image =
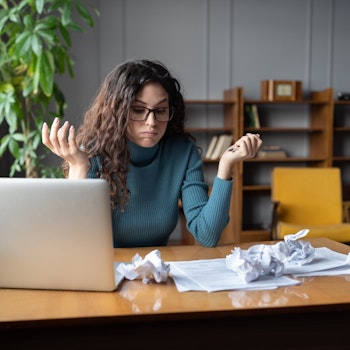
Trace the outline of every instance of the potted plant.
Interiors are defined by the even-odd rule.
[[[86,7],[81,0],[0,0],[0,125],[6,125],[6,131],[0,141],[0,160],[6,151],[11,154],[13,158],[9,176],[14,176],[17,172],[28,177],[53,177],[60,176],[60,170],[46,166],[44,160],[48,153],[41,145],[41,129],[44,121],[50,123],[54,117],[63,117],[66,106],[64,94],[55,82],[55,75],[68,73],[73,78],[73,61],[69,53],[72,44],[70,33],[74,31],[83,31],[82,23],[93,27],[94,23],[91,11],[98,13],[95,9]]]

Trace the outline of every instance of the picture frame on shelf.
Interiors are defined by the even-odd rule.
[[[302,96],[302,82],[295,80],[265,80],[261,82],[261,99],[264,101],[297,101],[301,100]]]

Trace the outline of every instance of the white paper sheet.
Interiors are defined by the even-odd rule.
[[[249,283],[245,282],[233,271],[227,268],[224,258],[212,259],[186,261],[170,262],[170,273],[179,292],[190,291],[203,291],[212,292],[224,290],[249,289],[275,289],[282,286],[298,285],[300,281],[284,276],[279,277],[265,276]]]
[[[349,265],[345,265],[343,266],[342,266],[330,269],[320,271],[316,271],[301,273],[294,274],[293,277],[301,277],[324,276],[329,276],[346,275],[350,275],[350,267]]]
[[[296,277],[330,275],[338,275],[350,272],[350,255],[341,254],[324,247],[322,248],[316,248],[314,260],[306,265],[298,265],[286,263],[284,273],[282,277],[265,276],[261,277],[257,280],[250,282],[245,282],[233,271],[227,268],[224,258],[186,261],[170,262],[170,273],[174,281],[179,292],[190,291],[202,291],[213,292],[223,290],[250,290],[273,289],[284,286],[288,286],[300,284],[301,282],[295,279]]]
[[[331,250],[325,247],[320,248],[316,248],[314,260],[310,263],[303,266],[297,266],[285,265],[285,273],[291,274],[295,277],[314,276],[327,276],[345,274],[350,273],[350,254],[346,255]]]

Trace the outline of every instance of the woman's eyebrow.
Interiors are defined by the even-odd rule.
[[[165,98],[164,99],[155,104],[155,106],[156,106],[164,102],[168,102],[168,100],[169,99]],[[142,104],[147,105],[147,103],[141,100],[137,99],[135,99],[134,102],[137,102]]]

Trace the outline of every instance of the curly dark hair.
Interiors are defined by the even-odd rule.
[[[167,138],[173,135],[182,135],[186,138],[191,137],[184,132],[185,112],[185,106],[179,82],[175,79],[161,62],[145,60],[130,60],[114,68],[107,76],[90,107],[85,113],[82,124],[79,128],[76,140],[78,145],[82,146],[90,159],[96,156],[100,156],[102,160],[102,172],[99,176],[104,178],[109,183],[111,190],[111,195],[114,205],[119,204],[123,210],[129,194],[126,182],[130,156],[127,146],[127,138],[126,133],[129,115],[129,109],[139,91],[148,83],[160,83],[168,94],[169,100],[169,105],[175,109],[173,118],[169,121],[163,138]],[[66,175],[68,174],[67,162],[63,167]]]

